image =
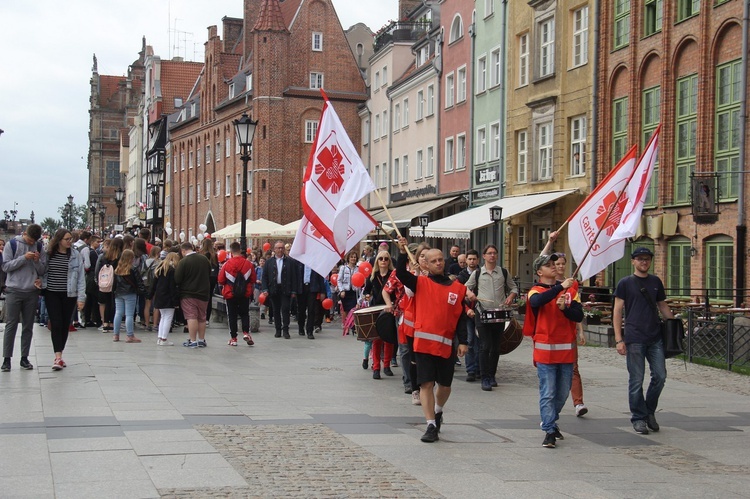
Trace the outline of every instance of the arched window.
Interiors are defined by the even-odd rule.
[[[453,43],[455,41],[459,39],[463,36],[463,25],[461,16],[458,14],[456,14],[453,20],[451,27],[450,34],[449,43]]]

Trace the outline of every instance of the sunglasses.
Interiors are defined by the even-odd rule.
[[[388,257],[378,257],[378,261],[387,261],[391,259]]]

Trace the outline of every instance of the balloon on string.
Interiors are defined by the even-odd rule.
[[[326,310],[330,310],[333,306],[333,300],[329,298],[325,298],[322,302],[322,307]]]
[[[263,305],[266,301],[267,297],[267,293],[261,293],[259,296],[258,300],[261,305]]]
[[[227,257],[227,253],[226,250],[222,249],[217,252],[217,258],[219,262],[223,262],[226,261]]]
[[[361,287],[364,285],[365,281],[365,276],[362,272],[357,272],[352,275],[351,280],[352,285],[356,287]]]
[[[206,232],[203,234],[205,238],[209,239],[211,238],[211,234],[207,232]]]
[[[167,222],[165,225],[166,228],[170,229],[172,227],[171,222]]]
[[[202,241],[203,240],[205,236],[202,234],[200,232],[197,236],[197,239],[198,241]]]
[[[367,261],[362,261],[359,267],[359,272],[361,272],[365,277],[369,277],[371,274],[373,270],[372,265]]]
[[[186,238],[186,236],[185,232],[181,232],[179,235],[179,238],[181,242],[184,242]]]
[[[165,230],[166,234],[171,236],[172,232],[173,234],[173,229],[170,227],[166,227]]]
[[[208,227],[204,224],[200,224],[199,227],[199,229],[201,233],[206,232],[207,228]]]
[[[330,282],[332,286],[337,286],[338,282],[338,274],[332,274],[330,278]]]
[[[268,242],[267,242],[263,244],[263,251],[266,252],[270,250],[271,248],[271,244]]]

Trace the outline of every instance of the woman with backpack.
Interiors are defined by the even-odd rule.
[[[42,277],[42,284],[49,317],[51,336],[55,358],[53,362],[52,369],[56,371],[62,370],[66,365],[61,356],[68,338],[70,322],[77,303],[79,311],[83,309],[85,302],[85,273],[82,256],[78,250],[72,248],[72,237],[70,231],[63,229],[58,229],[54,235],[48,247],[48,264],[47,271]]]
[[[157,263],[157,266],[154,272],[154,282],[152,288],[151,300],[154,307],[155,317],[159,315],[157,346],[174,346],[173,342],[168,341],[168,336],[172,326],[172,322],[175,314],[175,309],[179,307],[180,302],[178,289],[174,277],[176,267],[180,259],[180,253],[169,252],[162,261]]]
[[[133,250],[124,250],[115,271],[115,283],[114,287],[115,309],[113,339],[114,343],[119,341],[119,334],[123,315],[125,318],[127,339],[126,343],[139,343],[142,341],[134,335],[134,315],[138,293],[139,294],[145,295],[145,289],[139,274],[133,267],[133,263],[135,256]]]
[[[98,295],[98,299],[102,320],[102,332],[107,333],[113,331],[114,305],[114,298],[113,289],[115,277],[114,276],[115,270],[118,265],[124,247],[123,238],[114,238],[110,240],[109,246],[106,251],[97,261],[95,272],[95,278],[99,290]]]

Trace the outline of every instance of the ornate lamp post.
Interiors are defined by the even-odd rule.
[[[148,172],[148,181],[152,198],[152,216],[151,220],[152,224],[152,243],[155,243],[155,239],[157,236],[157,228],[161,219],[160,215],[159,190],[162,183],[162,179],[164,172],[161,166],[160,155],[157,153]]]
[[[106,225],[106,205],[102,204],[100,207],[99,216],[100,214],[100,218],[101,232],[103,238]]]
[[[73,199],[74,199],[73,195],[69,195],[67,198],[68,201],[66,205],[67,213],[68,217],[67,222],[67,226],[68,230],[72,230],[73,228],[73,206],[74,208]]]
[[[118,210],[117,221],[118,224],[121,223],[121,209],[123,202],[124,198],[125,190],[120,187],[118,187],[115,192],[115,200],[116,206]]]
[[[422,215],[418,217],[419,222],[419,226],[422,228],[423,236],[423,242],[426,238],[426,228],[429,223],[429,216],[427,215]]]
[[[493,240],[498,242],[498,237],[500,232],[498,227],[502,222],[502,218],[503,208],[499,206],[493,206],[489,208],[490,212],[490,218],[494,223],[495,228],[495,232]],[[498,243],[498,264],[502,265],[503,248],[502,244]]]
[[[95,200],[91,200],[89,203],[89,208],[91,215],[91,222],[90,224],[92,232],[96,232],[96,217],[98,209],[98,202]]]
[[[251,159],[252,145],[253,140],[258,121],[254,121],[244,112],[239,120],[234,120],[234,124],[238,142],[241,149],[241,158],[243,165],[243,185],[241,201],[241,232],[240,241],[242,254],[245,255],[247,247],[246,229],[247,209],[248,177],[248,163]]]

